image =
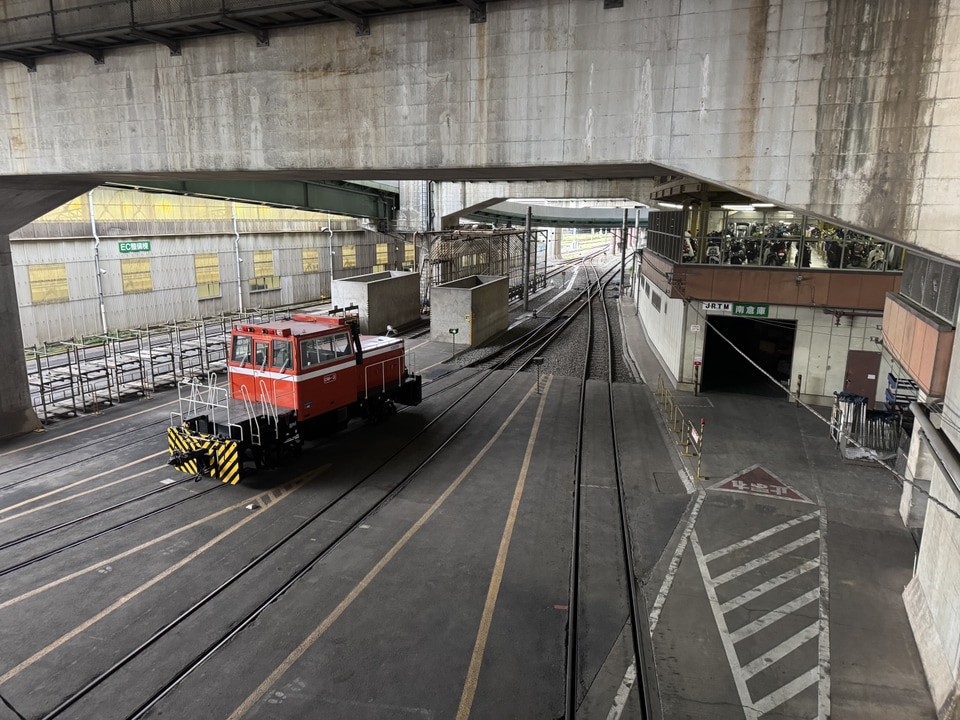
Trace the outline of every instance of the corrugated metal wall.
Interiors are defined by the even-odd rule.
[[[100,262],[104,305],[108,330],[136,328],[216,315],[238,310],[237,272],[231,204],[206,199],[148,195],[99,187],[94,193],[94,210],[100,242]],[[377,262],[377,244],[388,245],[388,270],[399,269],[404,265],[404,242],[358,226],[357,220],[296,211],[236,205],[244,309],[267,308],[317,301],[330,296],[331,235],[320,228],[334,229],[332,256],[336,278],[371,273]],[[24,341],[27,345],[102,333],[94,256],[94,241],[86,195],[10,235]],[[66,302],[32,303],[28,266],[64,263],[70,299]],[[219,259],[220,297],[200,299],[197,289],[194,254],[216,253]],[[149,259],[153,291],[123,294],[122,259]],[[251,292],[255,251],[272,250],[274,274],[280,277],[280,288]],[[303,272],[303,248],[316,248],[319,272]],[[343,268],[341,254],[345,244],[356,248],[356,267]],[[133,240],[150,242],[149,252],[123,252],[120,246]]]

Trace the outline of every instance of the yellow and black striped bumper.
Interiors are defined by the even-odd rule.
[[[171,427],[167,429],[168,439],[168,448],[172,457],[177,453],[193,455],[190,459],[179,460],[174,466],[180,471],[192,474],[204,474],[220,478],[223,483],[237,484],[240,479],[240,462],[239,445],[236,440],[219,438],[215,436],[195,433],[184,427]]]

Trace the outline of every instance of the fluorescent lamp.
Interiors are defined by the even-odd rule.
[[[755,208],[751,205],[722,205],[720,208],[728,210],[745,211],[750,211]]]
[[[662,207],[674,209],[683,209],[683,205],[679,204],[672,203],[666,202],[659,202],[659,205]]]
[[[757,208],[769,208],[776,207],[775,204],[771,203],[752,203],[752,207]]]

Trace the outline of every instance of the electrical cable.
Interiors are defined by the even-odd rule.
[[[960,519],[960,514],[941,500],[932,495],[929,491],[902,475],[892,466],[878,458],[873,458],[880,466],[886,469],[893,475],[901,489],[904,484],[910,485],[936,505],[955,518]],[[734,343],[720,332],[710,321],[709,316],[703,316],[705,324],[753,366],[790,397],[792,393],[752,359]],[[832,424],[811,406],[804,402],[797,395],[796,402],[828,427],[832,427]],[[871,450],[853,439],[848,438],[849,443],[861,449]],[[690,307],[699,312],[689,299],[684,298],[684,302]]]

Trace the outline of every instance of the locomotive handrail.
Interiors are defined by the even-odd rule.
[[[241,385],[240,388],[242,400],[246,409],[248,418],[250,421],[251,439],[251,443],[255,445],[261,445],[259,424],[253,412],[252,404],[247,389],[245,385]]]
[[[259,382],[261,401],[261,414],[268,417],[272,417],[275,436],[279,440],[279,426],[275,400],[276,399],[275,392],[272,397],[268,392],[265,380],[262,377]]]

